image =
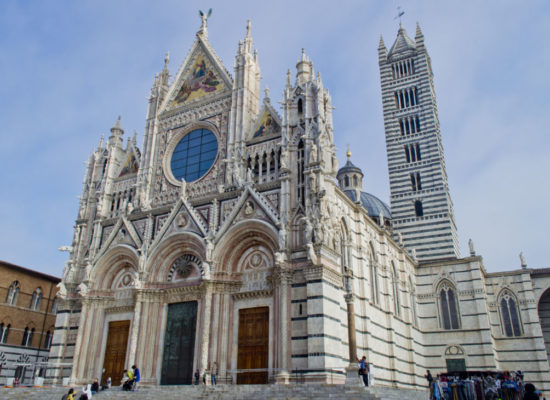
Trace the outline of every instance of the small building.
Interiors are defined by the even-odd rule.
[[[45,376],[46,368],[54,330],[57,309],[56,296],[58,289],[56,285],[60,282],[59,278],[9,263],[4,261],[0,261],[0,317],[0,384],[6,384],[9,378],[15,378],[19,383],[26,384],[32,383],[35,376]]]

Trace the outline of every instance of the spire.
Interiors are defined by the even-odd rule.
[[[109,138],[109,144],[117,144],[122,147],[122,136],[124,133],[124,131],[121,126],[121,116],[119,115],[117,120],[115,124],[111,129],[111,135]]]
[[[247,22],[246,35],[244,41],[244,51],[250,54],[252,54],[252,47],[253,43],[251,35],[251,22],[249,19]]]
[[[297,73],[296,78],[299,83],[303,83],[308,81],[311,79],[313,72],[313,66],[311,60],[306,56],[304,47],[302,50],[301,57],[298,61],[296,65]]]
[[[397,35],[397,37],[389,52],[390,57],[396,53],[401,53],[412,52],[416,51],[416,46],[414,41],[409,38],[404,28],[400,25]],[[379,49],[380,52],[380,46]]]
[[[384,49],[383,50],[387,51],[386,47],[384,42],[383,35],[380,35],[380,38],[379,45],[378,49],[380,50]]]
[[[269,103],[270,103],[269,90],[268,86],[266,84],[266,86],[264,90],[264,102]]]
[[[416,28],[415,40],[417,48],[424,48],[424,36],[421,30],[419,23],[417,21]]]
[[[286,88],[291,88],[291,72],[289,68],[287,71],[286,84]]]

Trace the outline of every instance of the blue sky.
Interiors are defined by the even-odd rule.
[[[550,1],[450,1],[282,1],[272,2],[246,1],[15,1],[0,1],[0,81],[3,94],[0,98],[0,182],[3,193],[0,199],[0,259],[60,277],[67,255],[56,248],[71,243],[85,166],[84,162],[120,114],[127,137],[136,131],[141,145],[148,97],[155,73],[162,69],[165,51],[170,51],[170,71],[175,74],[193,43],[200,22],[197,10],[214,8],[209,23],[210,42],[230,72],[239,40],[244,37],[247,18],[252,20],[252,32],[262,71],[262,88],[268,84],[274,105],[280,100],[288,67],[293,71],[303,46],[333,97],[335,138],[340,163],[344,163],[346,144],[351,145],[353,162],[364,170],[364,188],[388,203],[389,193],[377,53],[381,33],[389,48],[397,35],[396,6],[404,8],[403,26],[413,38],[417,20],[421,25],[432,62],[444,148],[462,255],[468,255],[467,241],[471,237],[489,272],[519,268],[518,252],[523,251],[529,267],[550,267],[546,254],[546,228],[550,226],[549,200],[550,142],[550,45]]]

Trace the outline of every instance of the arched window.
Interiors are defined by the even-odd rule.
[[[358,179],[356,175],[354,175],[353,178],[353,183],[356,188],[358,185]]]
[[[418,325],[417,318],[416,300],[415,289],[413,282],[411,277],[409,275],[409,282],[410,290],[409,294],[410,298],[410,310],[412,315],[411,316],[412,323],[416,326]]]
[[[345,187],[349,187],[349,177],[347,176],[346,175],[344,179],[345,183]]]
[[[7,343],[7,340],[9,332],[11,325],[2,323],[1,325],[0,323],[0,343],[4,344]]]
[[[42,293],[40,288],[37,288],[33,293],[31,300],[30,306],[29,308],[33,310],[39,310],[40,305],[42,298]]]
[[[500,297],[499,305],[501,317],[501,321],[502,329],[503,333],[508,337],[521,336],[521,324],[518,310],[517,305],[517,301],[512,293],[508,290],[504,290]]]
[[[57,314],[57,302],[58,300],[56,296],[53,300],[51,309],[51,313],[53,314]]]
[[[297,108],[298,113],[298,117],[301,118],[303,117],[303,103],[301,97],[298,101]]]
[[[372,252],[370,256],[370,274],[371,272],[370,280],[371,290],[372,302],[375,304],[379,304],[378,277],[377,269],[376,260],[374,256],[374,249],[371,243],[371,250]]]
[[[415,211],[416,216],[419,217],[423,216],[423,208],[422,203],[420,200],[416,200],[414,203]]]
[[[47,330],[43,348],[45,349],[49,349],[51,347],[52,337],[53,336],[51,332]]]
[[[16,305],[18,295],[20,288],[19,282],[18,281],[14,281],[10,286],[6,297],[6,303],[12,305]]]
[[[440,285],[439,294],[440,311],[441,319],[441,327],[446,330],[455,329],[459,329],[460,325],[457,301],[454,287],[450,283],[445,281],[444,283]]]
[[[399,284],[399,278],[396,267],[393,261],[392,262],[392,268],[393,292],[394,302],[395,314],[399,316],[401,315],[400,309],[401,307],[400,301]]]
[[[297,166],[298,170],[297,177],[297,188],[298,198],[301,205],[305,208],[305,189],[304,166],[305,155],[304,150],[304,144],[301,139],[298,145],[297,158]]]

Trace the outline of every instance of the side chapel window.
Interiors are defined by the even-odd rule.
[[[502,294],[500,299],[499,306],[500,310],[503,333],[508,337],[521,336],[521,325],[517,305],[517,301],[513,295],[509,290],[505,290]]]
[[[448,282],[444,282],[441,286],[439,292],[440,311],[441,317],[442,328],[446,330],[456,329],[460,328],[459,316],[458,312],[457,301],[454,287],[449,284]]]

